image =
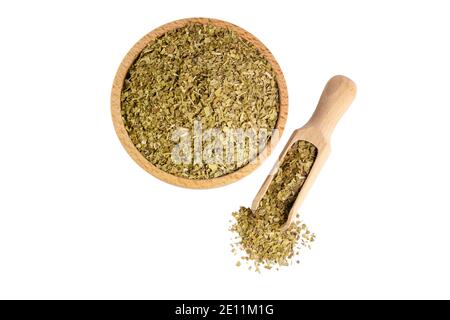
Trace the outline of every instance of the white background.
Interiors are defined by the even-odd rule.
[[[450,298],[450,206],[449,202],[450,74],[450,9],[446,1],[194,1],[173,1],[71,1],[12,1],[0,3],[0,120],[0,298],[377,298]],[[219,18],[237,24],[257,36],[274,54],[285,74],[290,96],[290,109],[286,132],[273,155],[253,174],[234,184],[213,190],[188,190],[166,184],[152,177],[135,164],[121,146],[114,132],[110,115],[110,90],[117,67],[130,47],[147,32],[172,20],[195,16]],[[301,215],[318,237],[313,249],[305,252],[300,265],[258,275],[235,266],[236,260],[229,251],[230,234],[227,230],[232,211],[243,205],[248,206],[292,131],[304,124],[313,111],[325,82],[335,74],[345,74],[358,84],[357,98],[337,127],[332,140],[333,151],[301,209]]]

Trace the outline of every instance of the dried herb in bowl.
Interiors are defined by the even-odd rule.
[[[183,27],[169,31],[147,45],[141,52],[129,69],[123,85],[121,96],[121,115],[126,130],[134,145],[145,158],[159,169],[176,176],[197,180],[216,178],[238,170],[250,162],[264,148],[258,148],[256,155],[251,152],[252,144],[235,138],[236,131],[253,132],[264,145],[268,142],[277,123],[280,107],[279,91],[275,73],[270,64],[255,46],[229,29],[207,24],[191,23]],[[213,135],[199,135],[194,129],[199,126],[204,130],[215,130]],[[208,150],[197,148],[197,142],[214,145]],[[178,152],[179,158],[174,162],[174,150]],[[265,135],[260,135],[261,129],[265,129]]]
[[[231,231],[236,234],[239,241],[233,245],[233,252],[240,250],[245,252],[244,260],[253,260],[257,271],[262,266],[269,269],[275,266],[284,266],[292,262],[301,247],[309,247],[315,237],[300,220],[294,221],[287,230],[283,231],[280,228],[286,220],[290,210],[300,190],[312,167],[318,152],[314,145],[306,141],[297,141],[291,146],[270,185],[260,202],[257,209],[253,211],[249,208],[241,207],[239,211],[232,213],[236,221],[231,227]]]

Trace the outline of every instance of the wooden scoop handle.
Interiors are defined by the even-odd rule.
[[[313,127],[317,129],[321,132],[325,139],[329,139],[330,136],[338,121],[349,107],[356,95],[356,86],[354,82],[345,76],[337,75],[330,79],[325,86],[317,107],[312,116],[305,127]]]

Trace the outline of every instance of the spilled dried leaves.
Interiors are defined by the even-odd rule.
[[[173,175],[191,179],[207,179],[222,176],[237,170],[252,160],[249,156],[243,162],[230,161],[209,165],[204,162],[176,163],[171,158],[171,153],[177,142],[172,140],[173,131],[179,128],[193,129],[194,121],[200,121],[203,128],[214,128],[225,132],[230,129],[251,130],[257,132],[262,128],[268,130],[265,143],[269,141],[278,118],[279,108],[279,94],[276,76],[270,64],[257,48],[231,30],[206,24],[192,23],[178,29],[167,32],[144,48],[129,70],[124,82],[121,98],[121,114],[127,132],[133,143],[143,156],[158,168]]]
[[[280,228],[286,220],[293,204],[311,169],[318,152],[314,145],[306,141],[296,141],[286,155],[267,191],[261,200],[255,212],[249,208],[241,207],[239,211],[233,213],[236,222],[229,228],[235,235],[236,242],[231,245],[233,254],[245,253],[242,260],[254,263],[255,270],[259,271],[261,266],[267,269],[282,266],[286,266],[293,262],[300,251],[301,247],[309,247],[316,236],[308,230],[307,226],[297,219],[284,232]]]

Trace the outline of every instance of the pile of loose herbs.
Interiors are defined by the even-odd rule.
[[[143,156],[154,165],[164,171],[174,175],[191,179],[207,179],[222,176],[237,170],[252,160],[249,156],[244,162],[226,161],[210,165],[204,162],[176,163],[171,158],[171,153],[177,142],[173,140],[172,134],[178,127],[192,130],[194,121],[200,121],[203,128],[214,128],[225,132],[230,129],[254,130],[256,132],[262,128],[267,130],[266,143],[268,142],[276,125],[279,111],[279,92],[275,74],[270,64],[257,48],[231,30],[206,24],[192,23],[185,26],[168,32],[146,46],[130,68],[125,80],[121,96],[121,112],[125,127],[133,143]]]
[[[241,206],[240,211],[232,213],[236,221],[231,227],[231,231],[235,233],[238,242],[232,244],[232,252],[236,254],[240,251],[246,252],[242,260],[252,260],[257,271],[261,265],[270,270],[273,267],[289,265],[299,253],[300,247],[309,247],[316,237],[308,230],[307,226],[297,219],[284,232],[280,228],[287,219],[290,210],[303,184],[311,169],[318,152],[314,145],[306,141],[298,141],[291,146],[270,185],[255,211]],[[238,266],[242,264],[239,260]]]

